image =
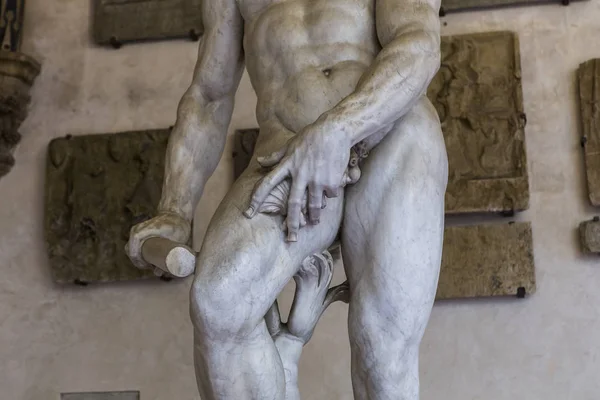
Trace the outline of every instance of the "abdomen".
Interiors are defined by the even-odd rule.
[[[336,106],[340,101],[352,93],[355,89],[357,84],[367,67],[365,64],[352,61],[346,61],[332,66],[316,67],[311,67],[289,78],[274,97],[275,103],[276,116],[285,127],[293,132],[297,132],[315,121],[320,115]]]

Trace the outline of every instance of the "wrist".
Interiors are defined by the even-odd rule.
[[[352,121],[349,115],[342,112],[336,109],[333,109],[328,112],[324,113],[318,121],[320,122],[322,131],[335,136],[339,144],[340,143],[349,150],[358,141],[355,136],[357,132],[356,127],[360,125],[356,123],[352,124]]]
[[[324,136],[326,141],[334,144],[336,148],[344,148],[349,151],[354,144],[354,140],[347,122],[344,118],[337,118],[325,113],[315,124],[314,132],[317,132]]]
[[[193,217],[193,213],[189,211],[184,210],[184,208],[176,206],[166,201],[165,202],[161,201],[157,209],[158,213],[160,214],[173,216],[189,224],[192,222]]]

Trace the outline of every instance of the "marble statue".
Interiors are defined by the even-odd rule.
[[[320,314],[331,301],[348,300],[354,398],[364,400],[419,399],[418,349],[434,302],[441,260],[444,223],[444,195],[447,183],[447,157],[439,119],[425,92],[440,65],[439,0],[205,0],[202,7],[205,28],[193,81],[181,101],[167,152],[165,178],[158,216],[132,228],[127,252],[134,263],[141,268],[150,267],[142,253],[146,238],[161,238],[184,244],[189,242],[192,217],[204,187],[221,157],[234,105],[234,96],[245,65],[258,98],[257,115],[260,132],[253,160],[222,201],[210,223],[197,261],[190,308],[194,331],[194,353],[198,387],[203,400],[298,399],[297,360]],[[332,261],[326,250],[339,237],[348,284],[329,290]],[[295,302],[287,324],[281,324],[274,300],[293,276],[298,284]]]

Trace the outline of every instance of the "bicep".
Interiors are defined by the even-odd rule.
[[[243,35],[244,23],[237,6],[236,0],[204,0],[202,7],[203,22],[205,30],[201,40],[192,86],[192,90],[209,101],[218,99],[235,93],[244,68]]]
[[[429,36],[433,40],[439,45],[440,24],[439,19],[440,0],[376,0],[376,18],[377,32],[380,43],[384,47],[393,41],[404,36],[413,34]]]

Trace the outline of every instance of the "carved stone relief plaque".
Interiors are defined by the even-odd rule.
[[[532,246],[532,232],[530,223],[512,223],[506,224],[449,227],[445,228],[442,264],[436,299],[444,299],[478,297],[516,295],[522,298],[526,294],[532,294],[536,291],[534,262]]]
[[[155,215],[161,193],[164,170],[164,162],[170,130],[144,131],[67,137],[54,139],[49,143],[46,174],[45,217],[45,232],[47,247],[53,279],[59,283],[85,283],[127,280],[153,277],[152,271],[140,271],[132,265],[124,250],[128,239],[130,227]]]
[[[116,47],[125,42],[144,40],[154,40],[187,37],[197,40],[203,31],[201,8],[202,0],[94,0],[94,37],[96,42],[100,44],[111,44]]]
[[[593,220],[582,222],[579,227],[579,231],[581,243],[581,247],[584,253],[600,253],[600,218],[596,217]]]
[[[450,227],[445,229],[444,247],[437,299],[519,295],[521,297],[535,292],[535,272],[532,248],[532,235],[530,223],[510,223],[512,224]],[[235,178],[239,177],[251,159],[258,134],[258,129],[246,129],[235,132],[234,159]]]
[[[523,109],[519,44],[516,34],[509,32],[493,32],[489,33],[442,37],[442,67],[428,88],[428,96],[439,113],[449,158],[449,181],[446,197],[446,214],[479,212],[508,212],[526,210],[529,205],[529,189],[524,135],[525,115]]]
[[[600,59],[592,59],[580,65],[578,73],[580,102],[580,110],[582,125],[582,145],[584,149],[585,161],[589,198],[592,205],[596,206],[600,206]]]
[[[91,392],[69,393],[61,393],[61,400],[140,400],[140,391],[122,391],[120,392]]]
[[[515,6],[528,5],[549,4],[553,3],[567,5],[569,4],[571,0],[443,0],[440,12],[441,17],[448,12],[466,11],[470,10],[497,7]],[[579,0],[572,0],[577,1]]]

